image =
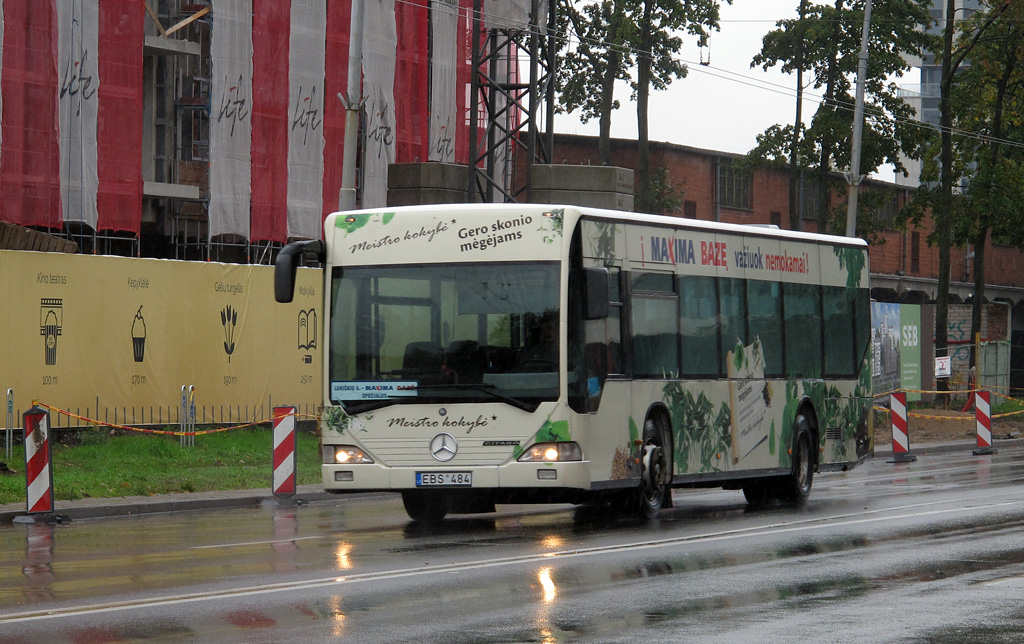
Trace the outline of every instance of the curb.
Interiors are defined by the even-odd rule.
[[[338,499],[340,495],[323,492],[318,485],[300,486],[296,495],[288,499],[279,500],[267,490],[241,490],[193,493],[179,493],[146,497],[120,497],[97,499],[82,499],[70,501],[56,501],[52,518],[76,520],[103,518],[130,517],[135,515],[217,509],[233,509],[260,506],[264,504],[301,505]],[[0,507],[0,525],[15,523],[18,517],[30,518],[23,504],[7,504]]]
[[[971,455],[972,450],[977,449],[977,444],[975,440],[940,443],[927,443],[917,446],[911,445],[909,453],[915,455],[943,454],[957,452],[963,452],[967,455]],[[1013,438],[1000,440],[996,439],[992,441],[992,447],[996,449],[1004,448],[1008,449],[1024,447],[1024,438]],[[875,447],[873,459],[887,459],[893,457],[891,443],[884,448]]]

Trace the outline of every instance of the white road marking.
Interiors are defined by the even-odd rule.
[[[924,510],[928,507],[971,501],[966,497],[816,518],[654,540],[631,542],[606,546],[471,561],[321,578],[302,581],[259,585],[227,590],[161,596],[133,601],[100,603],[60,609],[29,611],[0,616],[0,624],[24,622],[99,614],[148,607],[159,607],[217,599],[248,597],[264,594],[346,585],[369,581],[378,581],[542,562],[549,565],[552,560],[567,559],[596,556],[613,552],[637,551],[682,544],[714,542],[744,538],[831,529],[893,520],[895,512],[901,519],[965,513],[1024,505],[1024,500],[991,502],[995,496],[1019,496],[1018,490],[990,496],[989,501],[974,506]]]

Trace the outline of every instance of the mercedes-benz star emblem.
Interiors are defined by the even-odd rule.
[[[451,434],[445,433],[440,433],[433,437],[430,443],[430,452],[435,459],[442,462],[446,462],[455,457],[458,449],[458,445],[456,440]]]

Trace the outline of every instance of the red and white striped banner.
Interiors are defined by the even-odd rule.
[[[322,235],[321,202],[325,142],[323,132],[327,3],[322,0],[292,0],[290,19],[290,41],[288,65],[289,99],[289,119],[287,135],[287,229],[289,238],[319,239]]]
[[[430,123],[428,160],[449,163],[455,163],[455,146],[458,117],[456,106],[458,57],[461,43],[458,34],[460,13],[458,0],[437,0],[430,5],[430,25],[433,47],[430,68]]]
[[[0,111],[3,117],[0,138],[0,183],[5,198],[0,203],[0,220],[59,229],[64,222],[78,222],[94,230],[139,231],[141,223],[142,177],[142,50],[144,35],[143,5],[135,0],[4,0],[0,23]]]
[[[212,67],[210,106],[209,233],[212,238],[227,233],[250,238],[251,170],[253,89],[253,0],[218,0],[213,16],[210,52]]]
[[[365,137],[362,203],[362,208],[376,208],[386,206],[386,196],[388,165],[396,161],[396,133],[397,129],[395,103],[396,87],[397,30],[395,16],[395,0],[368,0],[364,6],[364,56],[363,60],[365,109]]]
[[[990,396],[990,392],[982,390],[974,393],[976,415],[977,443],[978,450],[992,450],[992,444],[991,415]]]
[[[23,414],[23,424],[25,435],[26,490],[27,512],[32,513],[52,512],[54,508],[53,501],[53,483],[49,435],[49,412],[38,406],[34,406]]]
[[[290,497],[296,493],[296,408],[292,406],[273,407],[273,438],[274,442],[273,455],[273,495],[280,497]]]
[[[909,452],[909,441],[907,415],[906,392],[895,392],[890,395],[891,422],[892,424],[893,446],[893,451],[894,455],[905,454]]]
[[[140,232],[143,195],[142,168],[144,113],[144,73],[145,3],[133,0],[0,0],[0,220],[56,229],[71,221],[99,231]],[[337,208],[344,134],[344,110],[337,94],[346,92],[350,3],[314,0],[217,0],[211,19],[208,233],[235,235],[257,242],[320,237],[323,216]],[[366,122],[362,183],[364,208],[386,205],[387,163],[433,160],[464,162],[468,156],[466,100],[470,81],[471,9],[475,0],[368,0],[365,13],[364,89]],[[484,13],[519,25],[528,20],[529,0],[485,3]]]

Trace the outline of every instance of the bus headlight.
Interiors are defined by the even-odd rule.
[[[356,447],[343,445],[334,447],[334,453],[335,463],[340,464],[363,464],[374,463],[373,459],[368,456],[360,449]]]
[[[529,448],[519,457],[518,461],[523,462],[547,462],[578,461],[582,460],[582,452],[579,446],[576,442],[558,442],[556,443],[539,443],[535,444]]]

